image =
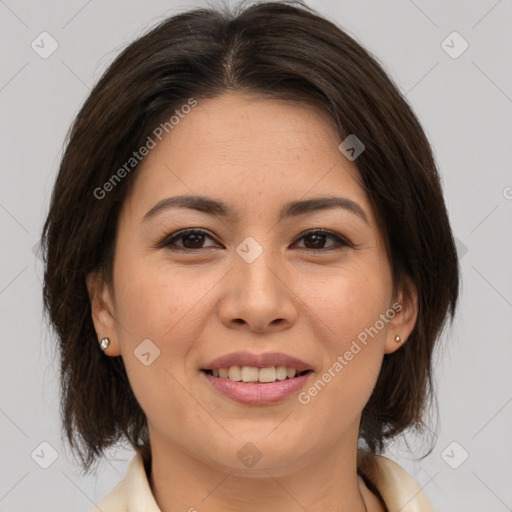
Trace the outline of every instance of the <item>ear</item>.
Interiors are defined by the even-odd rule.
[[[102,275],[99,271],[90,272],[86,277],[86,284],[91,305],[92,317],[98,340],[98,343],[107,336],[110,340],[110,344],[105,350],[105,354],[109,356],[117,356],[121,355],[119,339],[117,333],[114,307],[111,292]]]
[[[387,333],[384,353],[391,354],[399,348],[406,342],[412,331],[416,323],[418,312],[418,295],[416,287],[410,278],[407,277],[402,280],[400,287],[395,295],[390,309],[395,312],[394,317],[390,320]],[[397,336],[401,339],[396,341]]]

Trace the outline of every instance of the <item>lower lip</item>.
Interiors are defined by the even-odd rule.
[[[224,378],[219,378],[201,371],[203,375],[214,388],[221,393],[231,399],[241,403],[253,405],[262,405],[274,403],[281,401],[298,392],[303,386],[312,372],[306,374],[301,376],[271,383],[246,383],[238,381],[234,381]]]

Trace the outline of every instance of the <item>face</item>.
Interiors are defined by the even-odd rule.
[[[374,213],[355,166],[339,150],[340,138],[327,113],[306,104],[238,94],[228,94],[214,99],[202,100],[146,156],[120,214],[115,249],[112,289],[91,273],[87,281],[98,338],[109,336],[111,340],[106,356],[122,355],[131,386],[148,420],[153,449],[175,450],[213,466],[243,473],[246,469],[238,453],[242,447],[262,454],[258,469],[277,469],[284,474],[345,447],[357,445],[360,415],[373,390],[384,354],[399,349],[395,335],[405,340],[414,326],[415,309],[402,290],[394,291],[389,261]],[[219,391],[204,371],[217,358],[236,352],[256,354],[281,353],[302,360],[310,370],[287,396],[278,393],[260,402],[240,401]],[[205,197],[223,204],[226,212],[166,204],[166,199],[184,195]],[[234,384],[240,386],[273,386],[282,390],[283,381],[276,384]],[[304,201],[323,199],[314,209]],[[340,199],[328,208],[326,198]]]

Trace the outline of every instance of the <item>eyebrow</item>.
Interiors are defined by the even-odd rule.
[[[160,213],[171,208],[186,208],[212,215],[237,218],[237,216],[232,206],[217,200],[203,196],[180,195],[163,199],[150,209],[143,217],[142,222],[146,221]],[[365,223],[369,224],[368,218],[362,207],[357,203],[347,198],[332,196],[327,196],[295,201],[284,204],[281,209],[279,215],[279,221],[285,219],[319,211],[336,208],[341,208],[361,218]]]

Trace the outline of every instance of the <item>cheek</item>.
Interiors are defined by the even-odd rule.
[[[115,277],[116,295],[116,311],[118,323],[118,331],[123,359],[132,388],[139,402],[149,418],[152,411],[158,410],[158,404],[166,403],[170,397],[182,395],[182,389],[178,383],[185,380],[187,355],[199,338],[208,318],[204,309],[206,303],[205,294],[218,280],[208,274],[192,268],[171,269],[149,263],[143,259],[136,260],[125,257],[116,261]]]
[[[179,439],[185,424],[192,432],[191,415],[190,400],[182,385],[191,376],[186,366],[197,341],[207,332],[217,330],[215,312],[221,290],[229,294],[222,279],[227,269],[222,267],[215,268],[196,265],[174,267],[139,257],[131,257],[126,253],[117,260],[114,274],[122,353],[131,387],[150,423],[163,432]],[[309,348],[317,347],[321,357],[322,369],[306,390],[307,405],[297,405],[304,418],[321,426],[317,433],[319,443],[331,438],[357,420],[374,387],[382,359],[385,329],[379,330],[377,335],[367,335],[365,345],[360,341],[366,330],[372,327],[389,306],[390,286],[382,267],[364,260],[357,264],[348,264],[339,269],[308,266],[300,270],[287,280],[291,293],[286,299],[294,302],[298,312],[297,324],[291,328],[302,333],[299,338],[308,339]],[[146,365],[138,348],[143,340],[150,340],[158,349],[149,344],[144,350],[152,362]],[[182,418],[182,423],[170,421],[165,411],[171,410],[174,418]]]
[[[304,310],[305,315],[309,309],[316,314],[310,320],[321,326],[324,334],[323,340],[330,349],[339,350],[349,346],[351,341],[373,326],[389,308],[392,295],[392,286],[389,270],[371,262],[364,264],[353,264],[337,270],[329,269],[328,273],[323,276],[305,273],[298,278],[294,286],[300,301],[307,306]],[[373,335],[374,340],[383,338],[387,327],[387,322],[383,327],[379,321],[377,334]]]
[[[116,297],[118,297],[116,311],[126,326],[126,331],[120,340],[128,348],[146,338],[150,338],[163,350],[170,339],[173,343],[172,349],[177,350],[192,334],[189,330],[199,327],[196,310],[205,293],[215,284],[215,276],[197,267],[185,267],[172,268],[164,263],[155,264],[148,258],[131,259],[127,257],[119,259],[116,269]]]
[[[384,352],[384,346],[389,322],[393,317],[394,312],[389,312],[391,293],[391,280],[386,273],[381,273],[382,268],[372,273],[372,266],[368,266],[363,270],[359,268],[332,274],[330,278],[321,283],[315,280],[305,281],[299,292],[305,303],[304,314],[311,310],[317,342],[325,355],[322,370],[302,398],[301,403],[310,403],[312,411],[321,415],[325,411],[334,416],[338,425],[355,420],[370,397],[378,376]]]

